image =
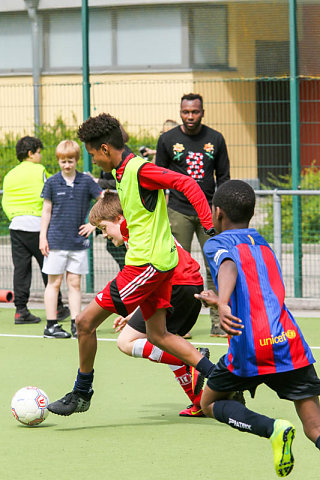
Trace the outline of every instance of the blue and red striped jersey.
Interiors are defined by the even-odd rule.
[[[204,251],[209,264],[213,279],[217,287],[217,277],[220,265],[226,259],[232,259],[237,266],[238,274],[236,285],[230,300],[232,314],[242,320],[244,327],[240,336],[236,336],[229,340],[229,348],[225,358],[225,362],[229,370],[236,375],[246,377],[288,371],[304,367],[315,362],[309,346],[305,340],[297,323],[285,304],[285,289],[279,264],[272,249],[264,238],[254,228],[227,230],[207,241],[204,247]]]

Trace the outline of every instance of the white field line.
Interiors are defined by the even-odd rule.
[[[37,338],[42,339],[45,337],[38,335],[30,335],[10,334],[0,334],[0,337],[4,337],[23,338]],[[229,344],[225,343],[205,342],[189,342],[194,345],[213,346],[227,347],[228,345]],[[96,340],[100,341],[105,342],[115,342],[118,340],[115,338],[99,338]],[[316,349],[314,350],[320,349],[320,346],[310,346],[311,349]],[[72,338],[72,340],[77,340],[74,338]]]

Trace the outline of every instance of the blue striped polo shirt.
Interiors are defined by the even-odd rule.
[[[81,250],[89,248],[90,244],[89,240],[79,234],[79,227],[86,222],[86,217],[89,211],[91,199],[95,199],[101,194],[101,189],[97,183],[88,175],[76,171],[76,175],[72,186],[68,185],[60,172],[50,177],[44,185],[41,195],[41,197],[52,202],[52,210],[50,223],[48,229],[47,237],[50,249],[61,250]]]

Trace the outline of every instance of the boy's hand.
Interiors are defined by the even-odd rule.
[[[227,304],[219,304],[218,309],[219,313],[220,325],[223,330],[232,338],[234,336],[238,336],[242,334],[242,330],[244,327],[242,323],[241,319],[232,315],[230,306]]]
[[[129,315],[130,316],[123,318],[125,317],[120,316],[115,319],[113,324],[113,328],[115,331],[116,332],[120,332],[126,325],[131,316]]]
[[[91,233],[97,228],[89,223],[88,223],[80,226],[79,231],[79,235],[84,236],[87,238],[88,238]]]
[[[199,299],[204,307],[218,307],[219,298],[218,297],[212,290],[206,290],[204,291],[203,291],[199,294],[194,294],[195,298]]]
[[[39,248],[43,256],[48,256],[49,252],[49,245],[47,239],[48,238],[43,239],[42,240],[40,236],[39,244]]]

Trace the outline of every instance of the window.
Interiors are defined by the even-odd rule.
[[[227,39],[227,10],[225,6],[217,6],[197,7],[191,9],[191,31],[190,38],[192,65],[196,67],[209,68],[220,67],[227,66],[228,62],[227,53],[228,37]]]
[[[152,5],[124,7],[95,7],[89,9],[89,64],[92,72],[111,71],[115,72],[159,70],[185,70],[195,68],[228,68],[228,50],[227,5],[186,4]],[[81,9],[38,10],[41,64],[44,72],[80,72],[82,63]],[[4,14],[0,15],[0,72],[32,72],[32,22],[26,13]]]
[[[82,45],[81,22],[81,11],[62,11],[49,14],[48,27],[47,67],[50,69],[77,69],[81,68],[82,62]],[[110,66],[112,61],[112,43],[111,14],[104,9],[100,10],[90,10],[89,25],[89,53],[90,65],[93,67],[102,66]]]
[[[1,13],[0,18],[0,67],[2,71],[27,71],[32,69],[32,44],[31,23],[27,14],[5,14]]]
[[[160,7],[155,8],[140,8],[120,10],[117,16],[117,64],[120,66],[143,66],[145,67],[167,65],[180,65],[182,62],[182,37],[181,33],[182,25],[180,8],[174,7]]]

